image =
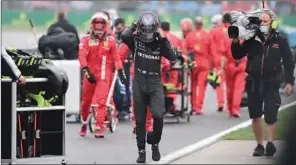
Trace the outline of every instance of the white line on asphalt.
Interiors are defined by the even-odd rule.
[[[158,162],[151,162],[147,164],[168,164],[188,155],[199,150],[208,146],[216,142],[222,137],[230,133],[240,129],[243,128],[247,127],[251,125],[251,120],[247,120],[247,121],[241,123],[235,126],[228,129],[217,134],[207,138],[203,140],[193,144],[185,147],[181,149],[169,154],[165,156]],[[296,105],[296,101],[293,102],[280,107],[279,111],[280,111],[289,107]]]

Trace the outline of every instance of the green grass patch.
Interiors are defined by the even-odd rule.
[[[295,111],[296,107],[296,106],[293,106],[279,112],[277,125],[276,136],[276,140],[283,140],[285,137],[287,129],[288,122],[290,121],[290,118]],[[252,128],[250,125],[249,127],[243,128],[233,132],[226,135],[221,138],[223,140],[255,140],[255,137],[253,133]],[[266,139],[266,134],[264,130],[264,139]]]

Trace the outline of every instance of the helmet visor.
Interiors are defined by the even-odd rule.
[[[154,32],[150,33],[144,33],[140,31],[138,33],[137,31],[137,36],[142,42],[149,43],[153,41],[155,37],[154,34]]]

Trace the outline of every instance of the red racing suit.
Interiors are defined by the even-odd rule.
[[[106,115],[106,106],[107,98],[113,77],[113,71],[114,65],[117,70],[123,68],[119,57],[117,54],[116,43],[115,38],[106,34],[101,38],[98,37],[97,40],[92,39],[91,35],[87,35],[83,36],[79,45],[79,60],[81,68],[88,67],[91,74],[93,74],[96,80],[96,84],[91,84],[85,76],[83,77],[82,96],[81,109],[80,114],[84,123],[87,119],[90,111],[90,104],[98,104],[98,108],[96,110],[96,125],[97,129],[104,129],[104,123]]]
[[[211,44],[211,62],[212,66],[216,72],[218,72],[222,69],[224,69],[225,68],[221,68],[221,64],[222,60],[225,60],[226,58],[227,51],[229,50],[228,46],[229,45],[225,43],[227,39],[228,40],[229,40],[227,34],[227,27],[223,26],[225,25],[223,23],[222,25],[214,28],[210,30]],[[225,73],[223,72],[219,74],[221,79],[220,83],[221,85],[216,88],[216,90],[218,105],[219,108],[223,108],[224,106],[224,91]]]
[[[239,114],[240,106],[242,98],[245,88],[245,81],[246,75],[245,70],[247,61],[247,57],[242,58],[240,61],[234,59],[231,53],[231,47],[230,49],[231,42],[230,38],[229,40],[228,38],[228,45],[227,58],[226,73],[227,97],[227,109],[230,115],[233,115],[238,116]]]
[[[123,43],[121,43],[118,50],[118,53],[121,59],[122,63],[123,66],[125,62],[125,60],[130,52],[130,51],[127,45]],[[153,122],[152,114],[147,108],[146,125],[146,131],[150,131],[152,130]],[[132,101],[132,124],[134,129],[136,126],[134,114],[133,98]],[[134,74],[134,63],[132,63],[131,66],[130,70],[130,74],[131,78],[129,79],[133,80]]]
[[[209,33],[202,29],[197,29],[188,34],[188,35],[185,40],[184,49],[186,55],[188,51],[194,51],[195,55],[194,59],[196,64],[196,67],[192,69],[191,79],[191,83],[192,99],[191,97],[192,108],[196,113],[201,114],[202,112],[202,107],[204,100],[205,92],[207,85],[207,77],[209,72],[210,66],[209,60],[210,52],[210,38]]]

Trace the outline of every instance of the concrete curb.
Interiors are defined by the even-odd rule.
[[[241,123],[237,125],[219,133],[207,138],[203,140],[193,144],[185,147],[181,149],[169,154],[165,156],[158,162],[150,162],[147,164],[168,164],[177,160],[188,155],[197,151],[213,144],[218,141],[219,141],[220,138],[232,132],[239,130],[239,129],[247,127],[251,125],[251,120],[247,120],[247,121]],[[296,101],[293,102],[280,107],[279,111],[286,109],[292,106],[296,105]]]

